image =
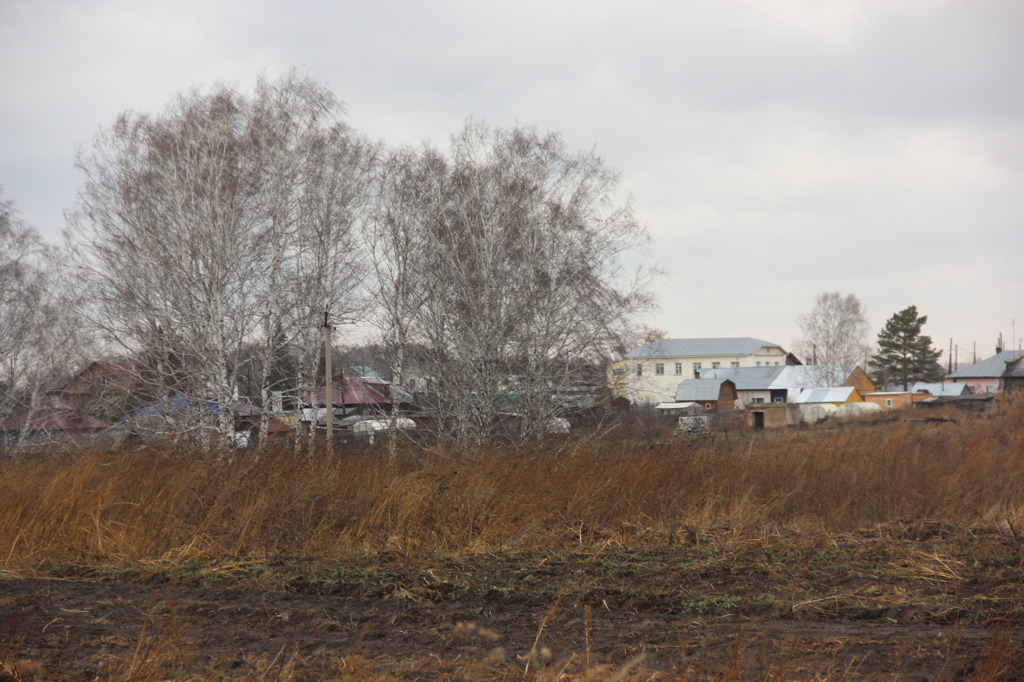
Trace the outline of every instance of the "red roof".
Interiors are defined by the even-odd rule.
[[[364,378],[350,378],[341,383],[335,381],[332,385],[332,401],[334,406],[373,404],[377,405],[388,405],[392,403],[389,394],[388,385],[374,382]],[[317,390],[317,405],[326,405],[326,386]],[[310,396],[306,395],[301,398],[302,405],[310,405]]]
[[[133,390],[136,386],[138,374],[143,365],[141,361],[129,359],[107,360],[100,360],[94,361],[75,375],[65,389],[73,392],[77,388],[81,390],[81,386],[75,387],[78,382],[99,376],[106,376],[112,382],[127,390]]]
[[[25,431],[27,422],[27,430],[52,432],[57,431],[70,431],[93,430],[106,428],[111,425],[93,417],[65,408],[42,407],[30,412],[28,408],[16,411],[3,421],[3,431]]]

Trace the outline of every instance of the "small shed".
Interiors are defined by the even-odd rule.
[[[678,385],[676,393],[676,402],[695,402],[701,404],[705,412],[723,413],[733,411],[738,395],[735,383],[728,379],[687,379]]]
[[[763,404],[752,404],[747,406],[745,418],[747,427],[757,431],[768,429],[775,429],[798,424],[801,420],[800,407],[790,404],[767,403]]]

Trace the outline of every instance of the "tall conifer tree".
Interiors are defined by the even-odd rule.
[[[942,378],[941,367],[936,363],[942,351],[933,349],[931,337],[921,334],[922,327],[927,321],[927,316],[919,316],[916,306],[912,305],[893,315],[878,335],[879,352],[872,357],[877,380],[881,379],[885,384],[892,383],[902,384],[904,390],[908,390],[910,383],[918,381],[936,381]]]

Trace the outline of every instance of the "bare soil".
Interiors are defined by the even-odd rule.
[[[1024,680],[1024,551],[1013,533],[955,531],[936,525],[917,525],[837,538],[686,531],[669,538],[646,537],[642,529],[627,528],[603,541],[580,528],[577,549],[441,556],[392,554],[329,561],[290,557],[222,563],[47,566],[0,570],[0,680],[315,679],[921,679]]]

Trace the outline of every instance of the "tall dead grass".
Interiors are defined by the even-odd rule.
[[[757,434],[736,432],[709,445],[639,442],[608,437],[563,452],[541,446],[518,451],[494,448],[474,452],[406,447],[391,461],[382,450],[307,457],[281,450],[225,459],[167,448],[130,453],[95,452],[48,457],[44,453],[0,462],[0,565],[12,566],[52,561],[73,562],[171,561],[303,555],[328,557],[365,552],[452,552],[573,545],[599,541],[607,533],[637,528],[671,537],[680,530],[716,527],[791,528],[843,532],[890,522],[928,520],[964,526],[1017,524],[1024,516],[1024,404],[1008,402],[997,415],[937,423],[903,422],[854,425],[831,429]]]

